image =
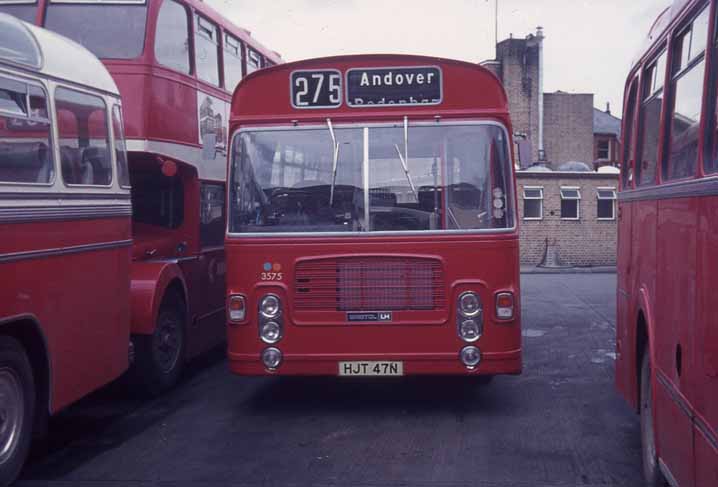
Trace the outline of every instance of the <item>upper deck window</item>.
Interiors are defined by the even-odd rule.
[[[48,115],[46,94],[42,88],[5,78],[0,78],[0,182],[49,184],[54,178],[54,166],[51,139],[51,126]]]
[[[147,16],[147,6],[145,0],[128,0],[121,2],[115,2],[96,0],[51,0],[47,8],[45,27],[61,34],[83,45],[101,59],[135,59],[143,53]]]
[[[197,75],[199,79],[210,83],[216,86],[220,85],[218,55],[219,44],[218,35],[219,31],[216,25],[200,16],[196,15],[195,45],[195,54]]]
[[[37,11],[37,0],[0,0],[0,12],[6,13],[14,16],[26,22],[34,24],[36,19]]]
[[[262,68],[262,57],[260,53],[251,48],[248,48],[247,63],[247,75]]]
[[[243,77],[242,62],[242,57],[243,49],[241,41],[229,34],[225,34],[224,43],[224,85],[227,90],[233,92]]]
[[[40,68],[42,59],[40,50],[34,38],[27,28],[15,19],[4,18],[0,20],[0,48],[0,59],[34,68]]]
[[[236,135],[233,144],[230,231],[235,233],[431,231],[456,230],[493,230],[513,227],[513,217],[509,152],[505,132],[499,126],[482,124],[410,126],[405,139],[402,123],[392,126],[346,126],[334,129],[326,128],[242,131]]]
[[[190,74],[189,35],[189,24],[187,11],[184,6],[172,0],[164,0],[158,16],[154,50],[156,59],[159,64],[186,74]]]
[[[695,176],[697,167],[701,112],[702,108],[705,67],[705,55],[709,18],[709,8],[705,7],[694,20],[678,37],[673,47],[674,59],[671,83],[671,119],[668,157],[665,159],[662,173],[664,180],[669,180]]]
[[[667,51],[664,50],[652,64],[643,72],[643,101],[640,111],[640,132],[641,137],[640,154],[636,158],[635,168],[637,184],[641,186],[655,184],[657,168],[661,113],[664,95],[663,88],[666,70]]]
[[[55,91],[55,97],[63,179],[67,185],[81,185],[110,186],[112,179],[112,171],[107,111],[103,98],[61,87]]]

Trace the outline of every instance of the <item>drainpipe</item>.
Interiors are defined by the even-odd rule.
[[[543,43],[544,37],[543,28],[539,25],[536,32],[536,37],[538,45],[538,118],[538,155],[539,161],[545,161],[546,159],[544,144],[544,64]]]

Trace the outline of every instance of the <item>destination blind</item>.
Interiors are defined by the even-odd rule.
[[[437,67],[413,67],[383,68],[367,68],[351,69],[347,71],[347,102],[350,107],[361,107],[381,105],[400,105],[407,106],[440,104],[442,100],[442,81],[441,70]]]

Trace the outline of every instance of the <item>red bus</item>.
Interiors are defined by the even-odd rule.
[[[224,250],[226,162],[229,104],[233,90],[243,77],[258,69],[280,62],[279,56],[258,44],[246,30],[236,27],[200,0],[125,0],[118,2],[83,0],[33,0],[0,4],[0,10],[28,19],[83,44],[103,61],[117,84],[123,99],[133,206],[132,233],[131,326],[135,354],[132,375],[148,392],[157,393],[176,383],[185,360],[221,343],[225,338],[225,263]]]
[[[241,83],[232,100],[228,234],[226,240],[228,267],[228,354],[231,371],[244,375],[360,375],[462,374],[487,379],[496,374],[519,374],[522,368],[519,293],[519,253],[510,120],[506,95],[500,82],[485,68],[463,62],[419,56],[363,55],[317,59],[281,65],[252,74]]]
[[[0,175],[0,351],[0,485],[7,485],[17,476],[27,454],[33,432],[43,433],[46,417],[114,379],[127,370],[130,329],[131,208],[129,184],[121,120],[122,106],[117,86],[101,62],[87,50],[58,35],[0,13]],[[76,66],[64,62],[71,58]]]
[[[662,14],[651,29],[645,50],[631,71],[626,84],[623,127],[624,143],[619,214],[616,384],[621,393],[640,414],[643,449],[643,467],[647,483],[705,487],[718,486],[718,302],[714,297],[718,281],[718,135],[716,131],[716,91],[718,84],[718,60],[716,56],[716,0],[678,0]]]

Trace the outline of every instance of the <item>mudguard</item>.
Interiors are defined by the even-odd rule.
[[[145,261],[132,263],[131,274],[131,334],[153,334],[161,303],[167,288],[175,282],[180,283],[187,304],[187,288],[183,274],[176,261]]]

